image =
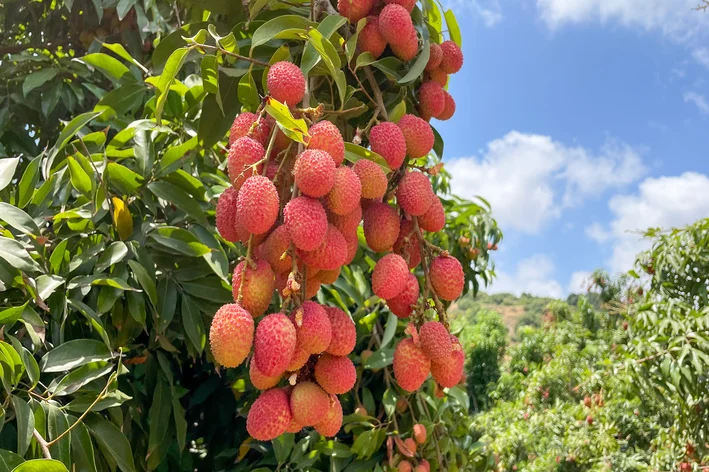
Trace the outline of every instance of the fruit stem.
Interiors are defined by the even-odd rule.
[[[375,95],[377,106],[385,120],[389,121],[388,115],[385,107],[383,102],[382,93],[375,78],[373,73],[369,67],[365,66],[363,69]]]
[[[449,325],[446,312],[437,294],[433,288],[431,283],[429,270],[428,255],[426,249],[428,248],[427,243],[430,244],[424,239],[418,223],[418,217],[414,217],[412,218],[414,230],[418,237],[419,241],[419,247],[421,254],[423,268],[426,286],[424,294],[424,300],[427,300],[429,292],[434,302],[435,309],[439,316],[439,320],[449,331]]]
[[[360,89],[372,103],[373,104],[374,104],[376,108],[378,108],[378,104],[375,100],[367,91],[360,79],[355,70],[353,70],[351,66],[347,65],[350,71],[354,77],[360,87]]]
[[[241,305],[243,298],[243,289],[246,277],[246,270],[249,266],[253,266],[253,262],[251,258],[252,249],[254,238],[254,234],[250,234],[247,246],[247,250],[244,261],[245,261],[244,267],[242,270],[241,277],[237,299],[237,303]]]
[[[270,138],[266,151],[263,167],[262,175],[266,175],[271,155],[277,134],[279,129],[277,123],[275,123]]]
[[[196,43],[192,45],[192,48],[198,48],[214,50],[218,51],[225,55],[249,62],[266,67],[271,67],[269,63],[265,62],[245,56],[226,50],[219,46],[214,46],[206,44],[200,43]]]

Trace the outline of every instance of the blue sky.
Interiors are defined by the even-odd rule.
[[[709,13],[692,11],[699,0],[455,0],[448,5],[455,10],[463,33],[464,68],[451,79],[449,88],[458,106],[453,120],[433,123],[445,138],[445,163],[454,176],[453,191],[468,197],[479,194],[489,199],[506,237],[496,257],[498,277],[491,291],[525,292],[561,297],[578,289],[589,272],[602,266],[614,273],[629,269],[635,253],[646,246],[633,231],[652,226],[679,226],[709,215]]]

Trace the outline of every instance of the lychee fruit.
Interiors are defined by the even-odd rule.
[[[326,285],[333,284],[339,277],[341,270],[339,268],[332,270],[320,270],[317,275],[318,279],[321,284]],[[347,255],[345,252],[345,258]],[[347,244],[345,240],[345,244]],[[346,246],[345,246],[346,250],[347,250]]]
[[[391,44],[391,48],[395,55],[404,62],[408,62],[418,55],[419,47],[418,37],[414,28],[407,33],[403,33],[406,35],[406,39],[395,44]]]
[[[427,437],[427,430],[423,424],[418,423],[413,425],[413,436],[415,440],[419,445],[423,445],[426,441]]]
[[[418,236],[414,230],[412,221],[407,219],[401,219],[399,234],[393,248],[395,253],[399,254],[406,260],[408,260],[408,265],[410,269],[415,268],[421,262],[420,241]]]
[[[315,149],[327,152],[334,162],[336,167],[340,165],[344,161],[345,153],[344,141],[340,131],[334,124],[329,121],[324,120],[315,124],[309,129],[310,139],[307,145],[308,149]]]
[[[418,465],[415,467],[414,472],[430,472],[430,466],[429,462],[425,459],[421,459]]]
[[[396,194],[397,201],[402,209],[412,216],[419,216],[425,214],[436,197],[433,191],[431,183],[427,176],[421,172],[416,170],[411,170],[406,173],[399,184]]]
[[[293,106],[297,105],[303,98],[305,91],[305,78],[299,67],[290,62],[284,61],[279,61],[270,66],[267,76],[267,84],[268,90],[271,96],[278,101]]]
[[[395,297],[387,300],[387,304],[391,312],[400,318],[404,318],[409,317],[413,310],[413,306],[417,303],[420,289],[417,277],[413,273],[409,273],[403,290]]]
[[[347,237],[357,233],[357,229],[362,219],[362,209],[361,205],[357,205],[352,212],[344,215],[338,215],[332,212],[328,212],[328,218],[332,225],[336,227],[344,237]]]
[[[454,115],[456,107],[455,102],[452,96],[448,92],[444,90],[445,103],[443,111],[440,114],[436,115],[436,119],[444,121],[450,119]]]
[[[297,248],[306,251],[311,251],[319,247],[325,240],[328,227],[327,215],[323,207],[319,201],[310,197],[304,196],[300,196],[290,201],[284,208],[284,223],[288,231],[290,238]]]
[[[242,363],[248,355],[252,345],[254,336],[254,324],[252,316],[243,308],[236,304],[228,304],[221,307],[216,313],[212,321],[209,336],[212,353],[216,362],[227,368],[236,367]]]
[[[248,414],[246,427],[250,436],[259,441],[266,441],[274,439],[284,433],[291,423],[292,419],[288,397],[284,390],[277,388],[273,388],[262,393],[251,406]]]
[[[347,357],[343,357],[333,356],[326,353],[319,358],[314,369],[315,377],[319,385],[327,392],[331,394],[343,394],[351,390],[356,381],[356,372],[353,362]]]
[[[302,261],[309,267],[326,270],[335,270],[341,267],[344,263],[347,257],[347,244],[345,239],[334,225],[329,225],[325,240],[319,247],[312,251],[299,253]]]
[[[418,90],[419,109],[423,115],[436,117],[444,111],[445,105],[445,97],[443,88],[436,82],[432,81],[422,83]]]
[[[238,242],[242,237],[237,230],[236,219],[236,210],[237,190],[233,187],[228,187],[218,198],[216,209],[216,224],[218,232],[225,240],[232,242]]]
[[[398,214],[392,207],[385,203],[381,202],[376,202],[371,205],[364,214],[364,233],[368,246],[375,252],[382,252],[390,250],[398,238],[400,226],[400,222]]]
[[[256,175],[248,178],[239,190],[237,201],[237,216],[248,232],[255,234],[261,234],[267,232],[273,225],[277,219],[280,207],[279,202],[278,192],[274,184],[265,176]]]
[[[323,306],[313,301],[305,301],[302,306],[291,313],[290,318],[296,328],[298,344],[304,349],[311,354],[319,354],[326,350],[330,344],[332,337],[332,330],[329,318]]]
[[[463,54],[459,46],[452,41],[449,40],[444,42],[440,45],[442,52],[442,58],[440,67],[445,73],[452,74],[457,72],[461,69],[463,62]]]
[[[327,202],[329,210],[334,213],[340,215],[345,215],[351,213],[360,204],[361,194],[362,190],[360,180],[351,168],[342,166],[335,170],[334,184],[331,191],[327,195]]]
[[[452,349],[451,336],[443,324],[437,321],[428,321],[422,325],[419,332],[419,336],[421,347],[429,359],[437,361],[449,361]]]
[[[353,165],[353,170],[360,180],[362,188],[362,198],[377,199],[383,197],[387,189],[387,179],[386,175],[380,166],[374,162],[367,159],[360,159]]]
[[[268,262],[275,273],[282,273],[291,269],[292,265],[292,261],[291,256],[287,252],[290,245],[291,241],[288,231],[284,224],[276,227],[259,247],[259,257]]]
[[[414,115],[406,114],[401,118],[397,124],[405,138],[407,155],[413,158],[417,158],[425,156],[432,150],[434,142],[434,135],[431,126],[424,120]]]
[[[437,83],[443,87],[447,86],[448,78],[448,74],[439,67],[426,72],[426,78]]]
[[[392,170],[398,169],[402,164],[406,156],[407,149],[406,146],[406,141],[401,129],[395,124],[391,122],[383,122],[371,128],[369,135],[369,142],[372,151],[382,156]]]
[[[438,296],[444,300],[453,301],[457,299],[462,293],[465,283],[465,279],[462,267],[460,263],[456,258],[449,256],[442,255],[436,257],[431,263],[429,271],[431,283]]]
[[[439,385],[445,388],[452,388],[458,384],[463,374],[465,361],[465,355],[463,349],[458,340],[454,336],[451,350],[447,358],[442,358],[431,362],[431,372],[434,378]]]
[[[255,268],[248,266],[246,261],[242,261],[236,267],[232,279],[232,292],[234,299],[250,313],[255,318],[264,314],[270,304],[273,293],[275,289],[275,275],[269,264],[265,260],[259,259],[254,262]]]
[[[356,23],[361,19],[367,16],[374,6],[375,0],[338,0],[337,7],[339,14],[349,19],[350,23]]]
[[[326,437],[334,437],[339,431],[342,425],[343,419],[343,413],[341,404],[336,395],[329,395],[329,408],[324,418],[319,423],[315,424],[314,429],[320,434]]]
[[[302,346],[297,341],[295,350],[290,362],[286,370],[289,372],[294,372],[299,370],[307,363],[309,359],[311,354]]]
[[[428,62],[425,68],[426,71],[431,71],[439,67],[442,60],[443,54],[442,50],[439,44],[431,42],[430,45],[430,53]]]
[[[436,232],[440,231],[444,228],[446,220],[444,208],[440,199],[434,196],[431,204],[428,210],[422,215],[418,217],[418,223],[420,228],[429,232]]]
[[[405,460],[402,460],[397,466],[397,471],[400,472],[412,472],[413,468],[410,462]]]
[[[417,445],[413,438],[408,438],[403,441],[407,449],[415,455],[417,449]]]
[[[254,360],[259,371],[268,377],[279,375],[286,371],[295,351],[297,336],[295,327],[288,317],[280,313],[274,313],[263,318],[257,326],[254,341]]]
[[[255,165],[265,157],[265,150],[262,144],[256,140],[250,137],[241,137],[236,140],[229,149],[227,160],[228,173],[233,186],[239,190],[246,179],[255,174],[260,174],[264,164]]]
[[[392,3],[396,3],[402,6],[410,13],[412,12],[415,6],[416,2],[416,0],[385,0],[385,3],[388,4]]]
[[[328,412],[330,404],[329,395],[319,386],[312,382],[307,381],[297,383],[292,390],[290,397],[290,404],[291,412],[296,422],[304,426],[311,426],[321,421]]]
[[[317,198],[324,196],[331,190],[334,183],[335,173],[336,167],[332,157],[325,151],[317,149],[311,149],[305,151],[298,156],[293,169],[295,183],[304,195]]]
[[[256,366],[255,362],[252,360],[249,367],[249,375],[251,382],[254,386],[256,388],[260,390],[267,390],[277,385],[281,378],[281,374],[271,377],[266,376],[260,372]]]
[[[262,146],[266,146],[269,139],[273,124],[266,119],[261,119],[250,135],[249,132],[254,122],[258,119],[258,115],[250,112],[245,112],[236,116],[230,130],[229,141],[229,145],[230,147],[241,137],[249,136],[259,142]]]
[[[327,353],[336,356],[345,356],[351,353],[355,346],[356,342],[356,327],[349,315],[339,308],[335,307],[325,307],[326,312],[330,322],[332,334],[331,340],[326,350]]]
[[[358,46],[361,52],[370,52],[374,58],[379,58],[384,51],[387,45],[386,41],[382,36],[379,30],[378,23],[378,18],[374,16],[370,16],[367,20],[367,23],[360,32],[358,38]]]
[[[310,299],[317,295],[318,291],[319,291],[321,286],[321,282],[317,279],[312,279],[314,280],[309,280],[306,284],[305,295],[305,299]]]
[[[409,270],[406,261],[400,256],[396,254],[390,253],[381,258],[376,264],[372,274],[372,290],[378,296],[386,300],[394,298],[402,292],[408,279]]]
[[[378,25],[382,37],[392,46],[401,45],[410,39],[410,33],[415,31],[410,13],[403,6],[393,3],[385,6],[379,14]]]
[[[359,239],[356,233],[353,235],[344,236],[347,244],[347,257],[345,261],[345,265],[349,264],[353,261],[356,256],[357,252],[359,248]]]
[[[426,356],[421,348],[416,344],[412,338],[406,338],[399,343],[394,351],[393,368],[395,377],[401,388],[408,392],[412,392],[420,388],[430,372],[431,366],[431,362]]]

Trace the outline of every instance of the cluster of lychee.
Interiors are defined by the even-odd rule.
[[[357,39],[359,50],[363,52],[369,52],[373,57],[378,58],[383,55],[388,45],[395,56],[404,61],[410,61],[419,54],[420,47],[418,35],[412,21],[411,14],[416,4],[416,0],[338,0],[338,9],[340,14],[347,17],[352,23],[366,17],[366,24],[361,30]],[[440,43],[430,42],[430,53],[423,82],[417,92],[419,104],[418,109],[420,116],[428,121],[432,118],[447,120],[451,118],[455,111],[455,100],[444,88],[447,84],[449,75],[456,73],[462,68],[463,56],[461,49],[455,42],[449,40]]]
[[[427,433],[425,425],[416,423],[412,429],[412,436],[403,440],[397,438],[396,441],[399,452],[404,458],[399,461],[396,467],[399,472],[430,472],[430,463],[425,459],[419,459],[416,465],[412,465],[412,460],[416,455],[418,447],[425,444],[427,437]]]

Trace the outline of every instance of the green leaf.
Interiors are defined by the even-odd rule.
[[[315,29],[311,29],[308,33],[309,44],[313,46],[323,60],[332,78],[337,82],[340,75],[341,62],[337,51],[329,39],[325,38],[319,30]],[[339,82],[338,84],[338,91],[340,95],[341,101],[344,101],[344,93],[343,88]],[[341,83],[346,87],[346,82],[342,82],[344,75],[342,75]]]
[[[105,420],[99,415],[90,414],[84,419],[84,423],[92,434],[96,442],[100,444],[112,457],[123,472],[135,472],[135,467],[130,444],[124,434],[113,424]]]
[[[158,301],[157,312],[159,325],[157,329],[160,333],[164,332],[174,317],[177,304],[177,286],[174,281],[166,277],[161,279],[158,285]]]
[[[182,305],[181,310],[183,326],[188,339],[196,349],[198,353],[202,352],[206,344],[206,339],[205,330],[198,304],[190,297],[183,294],[182,299]]]
[[[347,41],[345,46],[346,52],[347,63],[351,62],[353,58],[357,48],[358,37],[362,29],[366,26],[367,22],[367,18],[363,18],[358,21],[355,33],[351,35]]]
[[[303,119],[295,119],[287,106],[268,96],[265,107],[266,112],[274,118],[281,129],[289,138],[297,142],[305,144],[307,136],[309,138],[307,125]]]
[[[32,73],[27,76],[23,82],[22,88],[23,94],[26,97],[31,91],[56,77],[58,70],[54,68],[44,68],[40,70]]]
[[[219,74],[218,61],[216,55],[208,55],[203,57],[201,63],[201,74],[204,91],[215,95],[215,98],[223,114],[224,110],[219,90]]]
[[[0,472],[8,472],[16,470],[16,466],[17,467],[24,462],[23,458],[17,454],[13,452],[1,449],[0,450]]]
[[[67,286],[69,290],[80,287],[93,286],[107,286],[123,290],[131,291],[136,289],[130,286],[125,280],[114,277],[106,277],[102,275],[97,275],[93,276],[77,276],[70,280]]]
[[[334,32],[347,22],[347,19],[339,15],[327,15],[318,26],[317,30],[324,39],[328,40]],[[320,53],[310,41],[305,47],[300,67],[303,74],[307,77],[308,74],[319,61],[321,57]]]
[[[197,221],[203,224],[207,223],[204,211],[200,205],[188,194],[179,188],[165,181],[154,181],[147,186],[149,190],[158,197],[173,204],[189,215]]]
[[[73,187],[84,195],[89,196],[92,189],[92,180],[75,158],[70,155],[67,159],[70,175],[71,182]]]
[[[390,418],[395,414],[397,401],[398,401],[398,396],[395,390],[388,388],[385,392],[382,398],[382,404],[384,408],[386,415]]]
[[[301,39],[305,37],[307,28],[313,24],[304,17],[299,15],[283,15],[268,21],[259,27],[254,33],[252,37],[251,52],[257,47],[273,39]]]
[[[109,184],[113,185],[122,195],[135,195],[140,187],[141,187],[144,180],[142,176],[122,165],[111,161],[107,163],[106,174]]]
[[[130,62],[140,68],[144,73],[148,73],[148,70],[138,61],[131,56],[129,52],[125,49],[123,45],[119,43],[102,43],[102,46],[110,50],[117,55],[127,61]]]
[[[76,339],[64,343],[51,350],[44,355],[40,362],[40,367],[42,372],[47,373],[68,371],[77,367],[85,365],[91,362],[106,361],[112,360],[114,356],[106,345],[100,341],[88,339]]]
[[[0,190],[3,190],[12,180],[16,169],[19,162],[19,158],[4,158],[0,160]]]
[[[199,257],[211,252],[210,248],[200,242],[195,235],[190,232],[180,228],[174,227],[161,227],[150,233],[149,237],[161,245],[181,254],[193,257]]]
[[[198,279],[192,282],[186,282],[181,284],[185,292],[195,297],[217,303],[228,303],[232,302],[230,287],[225,281],[216,277],[208,277]]]
[[[345,159],[353,163],[361,159],[368,159],[378,164],[382,168],[385,173],[390,173],[391,171],[386,161],[383,157],[376,153],[361,146],[347,142],[345,144]]]
[[[404,114],[406,114],[406,101],[402,100],[395,106],[393,110],[388,113],[389,120],[395,123],[399,121]]]
[[[103,251],[95,267],[95,272],[101,272],[123,260],[128,253],[128,249],[125,243],[121,241],[115,241]]]
[[[129,73],[129,69],[122,63],[113,57],[103,53],[95,53],[86,55],[79,59],[79,61],[92,66],[99,70],[110,79],[114,81],[120,80],[124,75]]]
[[[451,40],[452,40],[460,47],[462,47],[462,39],[460,29],[455,15],[452,10],[449,9],[444,12],[444,15]]]
[[[255,109],[261,102],[256,84],[252,77],[252,73],[250,72],[242,76],[239,81],[237,94],[239,102],[245,107],[250,110]]]
[[[12,239],[0,236],[0,259],[4,259],[9,265],[25,272],[34,272],[40,270],[40,266],[30,256],[24,248],[21,243]]]
[[[111,343],[100,319],[93,309],[92,309],[81,301],[69,298],[68,303],[73,308],[74,308],[88,320],[92,327],[101,338],[106,346],[110,349]]]
[[[10,336],[10,341],[15,349],[19,354],[30,382],[32,387],[36,386],[40,377],[40,372],[39,367],[32,353],[22,346],[16,338]]]
[[[76,470],[91,472],[96,472],[96,468],[94,448],[88,429],[81,422],[72,429],[71,436],[71,454],[73,462],[76,464]],[[72,425],[79,420],[75,417],[67,414],[70,425]]]
[[[209,24],[207,28],[209,33],[215,40],[217,44],[227,51],[234,53],[238,53],[239,49],[238,44],[233,32],[231,32],[225,36],[220,36],[216,30],[216,28],[213,24]]]
[[[111,91],[104,95],[93,110],[103,112],[103,118],[106,119],[116,116],[120,116],[126,114],[140,106],[143,102],[143,98],[148,90],[143,84],[137,83],[128,83]]]
[[[49,180],[50,172],[54,159],[56,156],[81,129],[94,119],[103,113],[99,111],[100,112],[89,112],[81,114],[72,119],[62,131],[56,142],[43,165],[42,169],[44,178]]]
[[[74,370],[61,379],[53,388],[53,395],[58,396],[71,394],[75,392],[85,385],[110,373],[113,369],[113,365],[105,361],[98,361],[86,364]]]
[[[25,462],[12,470],[12,472],[68,472],[68,470],[62,462],[51,459],[33,459]]]
[[[180,161],[186,154],[198,145],[198,138],[195,136],[181,144],[176,146],[171,146],[164,154],[159,163],[159,170],[158,175],[163,175],[172,172],[182,165]]]
[[[34,429],[34,415],[28,404],[22,399],[13,395],[12,398],[12,402],[17,420],[17,440],[18,442],[17,451],[20,456],[24,456],[26,453],[32,440]]]
[[[204,226],[195,225],[189,228],[199,239],[203,243],[212,250],[208,253],[204,254],[203,257],[217,276],[226,281],[229,273],[229,262],[225,252],[218,240],[215,236],[213,231],[209,231]]]
[[[39,167],[43,156],[38,156],[29,163],[25,170],[19,183],[18,189],[17,206],[20,208],[24,208],[30,201],[34,193],[36,185],[39,179]],[[2,170],[0,170],[0,175],[2,174]]]
[[[82,413],[86,411],[90,405],[94,405],[91,411],[96,412],[105,410],[109,408],[113,408],[121,405],[132,398],[119,390],[106,393],[99,402],[94,403],[98,396],[98,393],[88,393],[76,398],[66,405],[65,409],[73,412]]]
[[[149,434],[147,455],[153,454],[156,450],[166,434],[170,421],[172,410],[172,404],[169,386],[159,375],[153,396],[151,406],[148,415]]]
[[[19,208],[4,202],[0,202],[0,220],[4,220],[9,225],[25,234],[38,236],[40,235],[40,231],[34,220],[29,215]]]
[[[55,290],[66,282],[64,278],[54,275],[49,275],[43,274],[36,279],[38,297],[43,300],[46,300]]]
[[[191,49],[188,46],[183,48],[180,48],[173,52],[168,59],[162,72],[158,80],[157,85],[158,96],[154,113],[158,124],[161,122],[160,118],[167,99],[170,86],[183,65],[186,58]]]
[[[384,349],[394,337],[398,324],[399,317],[390,312],[387,320],[385,330],[381,340],[380,349]]]
[[[186,444],[187,424],[185,417],[185,411],[180,402],[174,388],[171,387],[172,408],[175,425],[177,440],[180,451],[183,451]]]
[[[274,453],[279,465],[286,463],[294,446],[294,442],[295,435],[291,433],[285,433],[276,438],[272,440],[273,450],[274,448]]]
[[[130,10],[135,4],[137,0],[119,0],[116,9],[117,14],[119,19],[123,19],[127,15]]]
[[[24,305],[7,308],[0,311],[0,324],[5,324],[10,325],[14,324],[18,320],[19,320],[24,310],[30,302],[28,300]]]
[[[50,403],[46,403],[43,405],[48,412],[47,417],[48,435],[48,439],[53,440],[57,438],[68,430],[69,424],[66,414],[57,407]],[[68,467],[71,467],[71,432],[70,432],[50,447],[50,451],[53,457],[58,459]]]
[[[391,365],[393,362],[393,357],[394,349],[380,349],[374,353],[365,361],[364,366],[365,368],[374,369],[380,369],[387,366]]]
[[[134,276],[143,289],[145,291],[154,307],[156,307],[158,302],[157,293],[157,289],[153,279],[142,265],[136,261],[130,260],[128,263],[132,270]]]
[[[56,106],[59,101],[61,94],[63,90],[63,82],[59,81],[55,81],[52,86],[42,92],[42,112],[47,119]]]
[[[421,52],[414,63],[405,76],[398,80],[398,83],[403,85],[414,81],[421,77],[428,62],[430,54],[430,41],[424,41],[423,48]]]

